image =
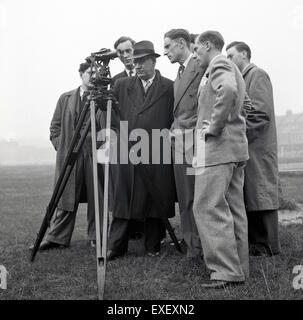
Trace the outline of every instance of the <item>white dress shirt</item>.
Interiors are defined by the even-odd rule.
[[[185,69],[188,64],[193,55],[192,52],[184,62],[183,65]]]
[[[132,70],[126,69],[125,68],[125,73],[126,71],[128,78],[130,75],[130,71],[132,71],[132,76],[135,76],[136,75],[136,71],[134,67]]]
[[[156,72],[151,78],[146,80],[140,79],[142,83],[143,87],[145,91],[145,93],[150,86],[151,86],[156,75]]]

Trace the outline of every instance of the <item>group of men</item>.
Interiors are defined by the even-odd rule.
[[[207,288],[223,288],[229,285],[241,283],[249,276],[249,255],[274,255],[279,253],[280,247],[278,236],[278,187],[277,144],[272,86],[268,74],[250,62],[251,51],[248,45],[242,42],[233,42],[226,47],[227,57],[221,53],[225,44],[222,35],[215,31],[207,31],[195,36],[182,29],[172,29],[164,34],[164,53],[171,62],[179,64],[175,82],[166,78],[155,68],[157,59],[160,55],[155,52],[153,43],[147,40],[136,42],[129,37],[120,37],[113,46],[126,69],[114,77],[112,83],[113,91],[118,103],[113,109],[112,126],[117,134],[119,144],[125,146],[129,159],[135,151],[136,139],[126,139],[134,129],[144,129],[148,135],[148,161],[122,163],[119,159],[125,156],[118,152],[118,164],[111,165],[111,184],[110,207],[113,217],[109,234],[108,261],[127,254],[129,236],[143,233],[146,255],[158,257],[168,218],[175,216],[175,201],[179,204],[181,227],[181,244],[188,258],[202,257],[211,274],[210,281],[201,285]],[[77,208],[85,188],[88,202],[88,239],[91,246],[95,246],[92,189],[91,150],[89,143],[83,149],[58,208],[56,215],[46,239],[40,246],[40,250],[69,245],[74,225]],[[57,171],[64,159],[87,88],[89,64],[81,64],[79,71],[82,82],[80,88],[61,96],[51,123],[51,140],[57,152]],[[169,141],[169,152],[172,156],[172,162],[164,162],[164,151],[159,151],[161,161],[153,164],[152,132],[157,129],[169,131],[162,139]],[[199,153],[197,140],[203,141],[204,167],[194,166],[194,155]],[[104,126],[105,111],[100,111],[98,127]],[[120,126],[121,122],[127,122],[127,128]],[[100,191],[104,188],[100,179]],[[140,157],[140,149],[135,156]],[[104,198],[100,192],[100,202]],[[103,174],[101,165],[98,170]]]

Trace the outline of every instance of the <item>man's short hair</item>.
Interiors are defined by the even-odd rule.
[[[224,46],[224,41],[223,37],[219,32],[215,31],[208,31],[201,33],[199,36],[198,41],[201,43],[208,41],[212,43],[217,50],[222,51],[222,50]]]
[[[195,34],[191,33],[190,36],[190,43],[194,43],[193,44],[195,43],[195,39],[197,38],[198,34]]]
[[[184,39],[188,47],[190,47],[190,34],[187,30],[183,29],[171,29],[171,30],[165,33],[164,38],[169,38],[173,40],[179,39],[182,38]]]
[[[84,73],[91,65],[87,62],[83,62],[85,63],[81,63],[79,67],[79,73]]]
[[[226,50],[231,49],[229,48],[235,47],[238,52],[241,52],[246,51],[247,53],[247,57],[250,61],[251,57],[251,50],[249,46],[245,43],[240,41],[232,41],[226,48]]]
[[[136,42],[131,38],[126,36],[121,36],[114,44],[114,49],[118,49],[117,48],[119,45],[120,44],[124,42],[129,41],[131,42],[132,46],[134,46]]]

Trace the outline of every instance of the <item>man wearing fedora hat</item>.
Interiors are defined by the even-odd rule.
[[[115,41],[114,45],[114,49],[115,49],[120,60],[124,66],[124,70],[116,75],[112,78],[111,86],[113,87],[116,81],[120,78],[135,76],[136,73],[133,60],[129,58],[133,56],[135,41],[131,37],[127,36],[121,36]],[[128,231],[130,239],[139,239],[143,237],[144,231],[144,227],[143,222],[136,220],[129,221]],[[110,177],[111,175],[110,182],[111,186],[110,187],[110,211],[112,211],[112,206],[115,189],[116,184],[117,172],[115,164],[110,164]]]
[[[133,58],[137,76],[118,79],[114,86],[114,93],[119,103],[116,109],[117,116],[115,121],[120,120],[120,124],[113,124],[116,128],[120,128],[118,135],[119,145],[127,146],[127,164],[121,160],[126,157],[121,150],[118,159],[116,189],[113,205],[113,219],[110,230],[108,260],[111,260],[126,253],[128,248],[128,227],[130,219],[140,220],[144,221],[145,237],[144,241],[146,253],[151,256],[159,255],[161,238],[163,231],[162,220],[174,216],[175,190],[173,169],[171,163],[167,164],[162,161],[163,155],[163,150],[159,150],[160,160],[156,165],[152,163],[154,149],[152,147],[152,130],[156,129],[160,130],[167,129],[167,135],[162,138],[168,142],[169,137],[168,132],[173,120],[173,82],[166,78],[162,77],[159,71],[155,69],[156,59],[160,55],[155,53],[153,43],[149,41],[140,41],[135,44]],[[147,132],[148,140],[148,160],[141,158],[141,149],[135,154],[134,147],[139,141],[128,141],[128,136],[133,133],[135,129],[143,129],[142,131]],[[132,160],[135,155],[141,160],[135,164]],[[121,124],[127,124],[127,128]],[[165,151],[171,153],[170,149]]]

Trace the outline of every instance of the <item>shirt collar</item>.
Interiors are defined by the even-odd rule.
[[[192,53],[191,53],[186,60],[185,60],[183,64],[184,68],[186,68],[186,67],[193,55]]]
[[[131,71],[132,71],[132,76],[135,76],[136,75],[136,71],[134,67]],[[127,73],[127,76],[130,76],[130,70],[125,68],[125,72]]]
[[[244,74],[251,65],[250,62],[242,71],[242,76]]]
[[[156,73],[155,73],[152,78],[146,80],[140,79],[144,87],[146,87],[144,86],[148,83],[146,82],[150,82],[151,85],[156,75]]]
[[[81,85],[80,88],[79,92],[81,99],[84,93],[84,90]]]

